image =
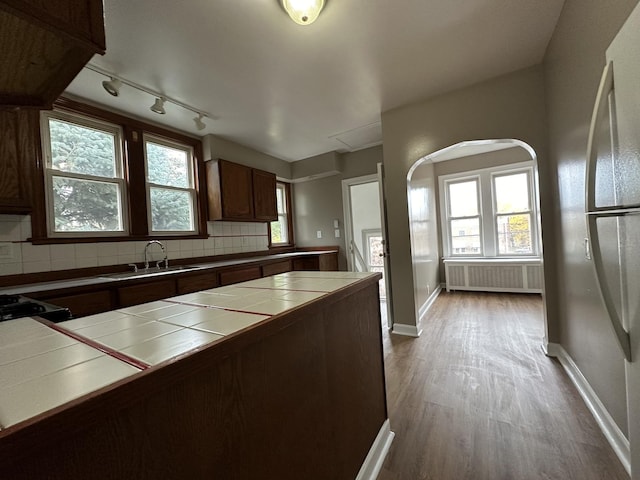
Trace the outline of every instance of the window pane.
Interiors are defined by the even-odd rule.
[[[112,178],[116,178],[116,157],[115,136],[111,133],[50,118],[49,122],[52,162],[53,168],[61,171]]]
[[[529,185],[527,172],[517,173],[518,174],[498,176],[494,177],[497,213],[521,212],[530,210],[529,197]]]
[[[117,184],[67,178],[54,176],[52,180],[53,186],[52,199],[53,197],[55,232],[110,231],[122,231],[122,221],[119,202],[119,188]]]
[[[189,175],[189,156],[187,151],[149,142],[146,142],[146,148],[148,177],[149,181],[156,184],[176,187],[187,188],[191,186]]]
[[[190,192],[159,188],[151,188],[150,191],[152,227],[152,231],[190,231],[194,230],[193,223],[193,213],[192,198]]]
[[[475,180],[448,184],[449,194],[449,198],[450,216],[455,217],[473,216],[479,214],[478,205],[478,196],[477,181]]]
[[[284,188],[280,186],[277,186],[276,191],[277,208],[277,212],[280,214],[285,213],[285,199]]]
[[[289,243],[288,235],[288,231],[287,218],[286,214],[278,214],[278,220],[270,223],[271,233],[271,244],[282,243]]]
[[[472,219],[451,220],[450,225],[451,229],[452,251],[453,254],[481,254],[480,231],[480,222],[479,218],[470,218]]]
[[[368,243],[368,254],[371,271],[378,271],[372,267],[383,267],[383,250],[382,235],[372,236],[367,237]]]
[[[523,214],[521,215],[503,215],[497,217],[498,235],[498,250],[499,254],[533,254],[531,227],[531,214]]]

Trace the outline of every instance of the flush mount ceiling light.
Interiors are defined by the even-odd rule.
[[[193,118],[193,120],[196,126],[196,129],[200,131],[205,129],[206,125],[203,121],[204,114],[199,113],[198,116]]]
[[[315,21],[318,17],[325,4],[325,0],[282,0],[282,5],[293,21],[300,25],[309,25]]]
[[[111,76],[110,80],[106,80],[102,82],[103,88],[111,95],[115,97],[119,96],[119,92],[122,82],[116,78],[112,77]]]
[[[176,105],[197,115],[193,120],[198,131],[204,130],[207,126],[203,120],[205,117],[216,119],[217,117],[175,99],[126,79],[99,67],[88,63],[85,68],[109,78],[109,80],[102,81],[103,88],[111,95],[115,97],[119,97],[122,84],[155,97],[155,100],[150,110],[158,114],[167,114],[163,104],[168,103]]]
[[[166,114],[166,112],[164,108],[165,99],[162,97],[158,97],[150,108],[150,110],[158,114]]]

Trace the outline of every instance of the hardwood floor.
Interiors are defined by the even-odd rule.
[[[392,429],[396,435],[378,480],[571,480],[628,480],[628,476],[557,360],[546,357],[541,350],[543,333],[542,302],[538,295],[477,293],[467,292],[449,293],[443,292],[431,307],[420,338],[415,339],[388,334],[383,320],[388,405]]]

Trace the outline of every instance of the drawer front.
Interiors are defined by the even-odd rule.
[[[224,286],[227,285],[250,280],[261,278],[261,270],[260,266],[253,266],[240,269],[228,270],[230,271],[224,271],[220,273],[220,285]]]
[[[264,277],[278,274],[288,272],[292,270],[292,265],[291,260],[288,260],[269,264],[262,266],[262,276]]]

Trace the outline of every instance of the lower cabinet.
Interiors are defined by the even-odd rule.
[[[262,266],[262,276],[264,277],[288,272],[292,270],[292,264],[291,260],[285,260],[279,262],[268,264]]]
[[[111,310],[116,307],[111,290],[101,290],[99,291],[52,297],[50,297],[42,300],[54,305],[68,308],[74,317],[79,317],[103,312]]]
[[[245,281],[261,278],[261,266],[253,266],[239,269],[234,269],[220,272],[220,285],[224,286]]]
[[[219,284],[216,272],[208,272],[206,273],[202,273],[178,277],[177,282],[177,294],[183,294],[190,293],[208,289],[217,287]]]
[[[117,289],[119,307],[125,307],[148,302],[162,299],[176,295],[176,283],[174,279],[161,280],[122,287]]]
[[[215,268],[182,273],[154,279],[130,281],[126,283],[114,283],[92,287],[88,286],[63,291],[36,292],[31,297],[62,307],[69,308],[72,314],[76,318],[171,297],[260,278],[296,270],[337,270],[337,252],[316,254],[311,253],[307,256],[299,256],[292,259],[288,258],[254,263],[255,264],[231,266],[219,269]]]

